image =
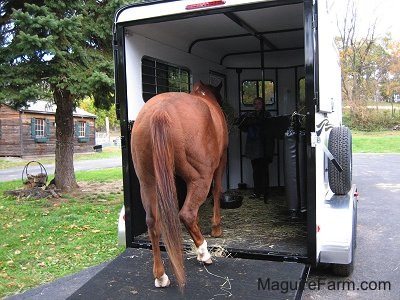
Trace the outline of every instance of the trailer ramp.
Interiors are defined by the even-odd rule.
[[[162,253],[167,272],[171,280],[171,286],[167,288],[155,288],[152,273],[152,255],[151,250],[139,248],[127,248],[124,252],[67,299],[192,299],[222,299],[226,298],[237,299],[300,299],[305,280],[310,269],[307,265],[299,263],[233,258],[215,258],[213,265],[205,266],[197,262],[195,256],[189,254],[185,256],[185,266],[187,281],[184,291],[180,292],[170,266],[166,252]]]

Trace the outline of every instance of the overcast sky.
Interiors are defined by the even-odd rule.
[[[400,0],[352,0],[356,3],[358,12],[357,16],[359,24],[359,31],[364,34],[374,21],[377,20],[375,33],[383,37],[387,32],[391,32],[394,40],[400,40]],[[337,11],[339,17],[345,13],[346,5],[349,0],[327,0],[328,2],[332,2],[334,6],[333,8]]]

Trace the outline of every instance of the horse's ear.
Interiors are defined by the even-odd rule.
[[[194,82],[193,88],[193,92],[198,91],[203,85],[204,84],[200,81],[199,81],[195,83]]]

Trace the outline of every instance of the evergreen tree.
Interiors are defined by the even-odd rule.
[[[87,96],[93,96],[97,107],[109,107],[113,102],[112,24],[115,10],[127,1],[119,0],[75,0],[65,1],[55,0],[23,1],[9,0],[0,2],[1,15],[0,22],[2,37],[0,45],[0,101],[12,102],[16,107],[24,105],[27,101],[41,99],[52,99],[57,106],[55,118],[56,127],[55,179],[57,187],[63,190],[68,190],[77,187],[74,171],[73,158],[73,143],[74,135],[73,110],[79,100]]]

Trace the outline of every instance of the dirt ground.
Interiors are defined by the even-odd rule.
[[[82,182],[78,183],[79,187],[78,192],[84,193],[87,194],[87,193],[94,194],[115,193],[122,192],[123,190],[123,186],[122,181],[109,181],[105,182]]]
[[[122,183],[121,181],[110,181],[106,182],[78,182],[79,188],[73,191],[66,193],[65,194],[58,190],[53,185],[49,185],[45,187],[23,188],[6,192],[6,194],[14,196],[18,198],[35,199],[44,198],[48,198],[55,202],[70,199],[72,197],[76,199],[80,199],[95,198],[102,195],[113,194],[122,194],[123,190]]]

